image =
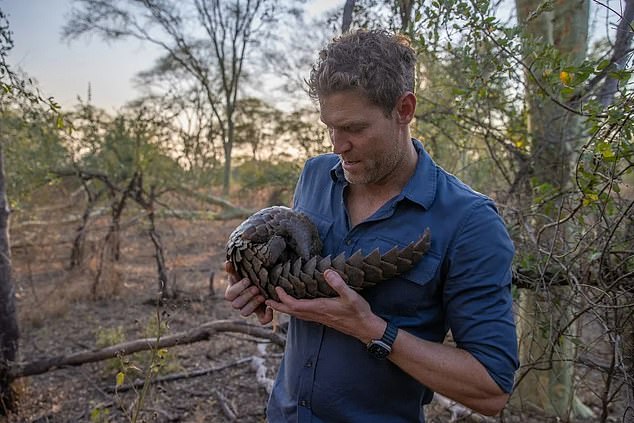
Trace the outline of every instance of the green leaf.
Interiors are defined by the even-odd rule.
[[[601,154],[604,159],[610,159],[615,157],[615,154],[611,147],[610,143],[606,142],[599,142],[596,146],[595,150],[600,154]]]
[[[613,71],[608,73],[608,76],[614,79],[616,79],[622,82],[627,82],[631,76],[631,72],[626,70],[619,70],[617,71]]]
[[[571,87],[562,87],[560,91],[563,96],[570,96],[574,94],[575,93],[575,89]]]
[[[125,380],[125,373],[123,372],[118,372],[116,376],[116,387],[122,386]]]
[[[584,195],[583,200],[582,202],[583,206],[587,206],[599,200],[599,196],[595,193],[589,193]]]
[[[596,66],[597,71],[601,71],[608,67],[611,63],[611,61],[607,59],[603,60]]]

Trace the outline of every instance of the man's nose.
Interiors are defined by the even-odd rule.
[[[333,153],[337,154],[341,154],[346,152],[350,149],[351,145],[347,136],[344,131],[336,129],[331,129],[330,134],[331,142],[333,146]]]

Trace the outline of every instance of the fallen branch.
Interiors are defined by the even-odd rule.
[[[188,344],[208,340],[214,335],[221,332],[237,332],[268,340],[283,347],[285,341],[284,337],[268,328],[258,326],[241,321],[229,320],[220,320],[205,323],[198,327],[189,331],[163,337],[158,341],[154,338],[139,339],[118,344],[98,350],[84,351],[67,355],[63,355],[25,363],[16,363],[11,366],[8,373],[9,380],[45,373],[49,371],[69,366],[77,366],[88,363],[101,361],[119,356],[123,356],[142,351]]]
[[[229,368],[252,362],[253,357],[248,357],[230,363],[226,363],[220,366],[197,370],[171,374],[155,378],[151,383],[154,384],[161,383],[190,378],[198,377],[206,375]],[[105,388],[105,391],[109,393],[114,393],[115,391],[119,393],[128,391],[132,389],[136,389],[140,388],[145,384],[145,380],[140,380],[133,383],[125,384],[115,388],[109,387]]]
[[[12,224],[12,230],[16,231],[19,230],[25,230],[26,227],[49,227],[52,225],[58,225],[75,224],[82,220],[82,216],[73,214],[67,213],[64,218],[53,220],[55,221],[47,220],[30,220],[18,221],[14,224]],[[95,218],[107,215],[109,213],[110,209],[103,207],[94,209],[94,211],[90,213],[90,218]]]
[[[239,218],[246,218],[256,211],[235,206],[234,207],[225,209],[221,212],[215,212],[207,210],[161,209],[159,209],[155,212],[156,216],[162,218],[173,218],[183,220],[206,220],[210,221],[221,220],[227,220]],[[16,231],[31,227],[49,227],[53,225],[61,226],[62,225],[76,224],[82,220],[82,215],[66,214],[64,219],[48,220],[31,220],[19,221],[12,225],[12,230]],[[110,208],[101,207],[90,213],[89,219],[92,219],[108,215]],[[133,223],[146,213],[144,212],[134,218],[131,223]]]
[[[235,205],[223,198],[211,195],[206,195],[183,186],[178,187],[178,192],[195,199],[209,204],[222,207],[224,211],[218,215],[218,219],[245,218],[253,214],[255,210],[245,209]]]
[[[226,418],[230,421],[237,421],[237,413],[234,406],[231,403],[219,390],[215,389],[214,392],[222,411]]]
[[[434,400],[441,404],[444,409],[448,410],[451,414],[450,422],[466,421],[482,423],[491,423],[496,420],[477,413],[474,411],[464,406],[437,393],[434,393]]]

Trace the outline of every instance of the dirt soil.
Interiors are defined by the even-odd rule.
[[[142,220],[137,216],[126,216],[121,242],[121,256],[118,262],[107,262],[101,272],[101,280],[92,295],[95,278],[99,271],[100,253],[108,222],[107,217],[101,217],[92,224],[83,264],[79,269],[68,270],[71,244],[78,222],[58,223],[79,210],[71,206],[14,214],[12,230],[14,276],[21,333],[20,360],[26,362],[93,349],[97,347],[155,335],[158,315],[167,335],[193,329],[203,323],[223,319],[243,320],[223,300],[225,274],[223,269],[225,244],[229,234],[239,223],[240,219],[223,221],[164,218],[159,221],[159,229],[166,251],[171,289],[178,295],[161,306],[155,305],[158,286],[154,251]],[[159,376],[209,369],[207,374],[153,385],[145,392],[140,388],[113,393],[118,373],[125,367],[125,385],[135,380],[145,381],[144,373],[152,361],[149,353],[59,369],[19,379],[20,409],[3,421],[9,422],[132,422],[137,404],[141,403],[138,422],[263,422],[267,395],[264,384],[258,382],[251,357],[264,357],[265,378],[274,379],[282,352],[281,347],[238,333],[220,333],[205,341],[169,348],[163,359],[155,359]],[[442,404],[436,402],[427,407],[428,422],[451,422],[452,415]],[[507,411],[502,418],[482,420],[474,416],[460,421],[547,422],[541,418],[518,417]],[[213,273],[213,293],[210,289],[210,277]]]

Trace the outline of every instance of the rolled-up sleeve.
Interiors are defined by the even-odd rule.
[[[511,265],[514,253],[514,247],[501,218],[490,200],[483,200],[473,204],[470,211],[465,216],[448,251],[448,266],[443,295],[447,322],[457,346],[470,352],[487,370],[493,379],[505,393],[511,393],[514,380],[514,374],[518,367],[517,342],[513,313],[513,303],[511,291]]]

